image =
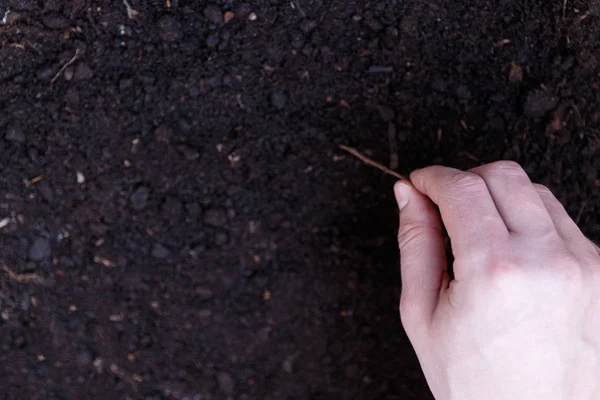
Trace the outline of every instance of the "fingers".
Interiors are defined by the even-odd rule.
[[[446,270],[446,260],[439,214],[431,201],[416,190],[408,182],[399,182],[393,187],[400,211],[400,225],[398,237],[401,256],[402,293],[400,306],[402,321],[409,335],[420,327],[427,327],[437,306],[441,290],[449,285],[449,279]]]
[[[519,234],[536,236],[553,230],[554,226],[541,198],[528,176],[518,163],[510,161],[501,161],[472,169],[469,171],[482,177],[484,180],[498,211],[509,231]]]
[[[575,256],[584,257],[597,257],[598,253],[598,248],[595,244],[585,237],[577,225],[568,214],[564,207],[548,188],[542,185],[536,184],[534,186],[540,197],[549,215],[553,222],[555,228],[559,235]]]
[[[508,238],[508,231],[498,211],[483,179],[477,174],[439,166],[434,166],[415,171],[411,175],[411,180],[415,188],[431,199],[439,208],[445,225],[452,242],[453,251],[457,261],[461,258],[485,257],[489,250]],[[470,271],[460,271],[459,263],[455,263],[455,275],[460,279],[459,274]],[[477,265],[477,262],[469,262],[468,265]]]

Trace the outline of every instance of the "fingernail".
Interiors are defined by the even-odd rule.
[[[399,180],[394,186],[394,192],[398,206],[399,210],[401,211],[405,208],[409,201],[411,193],[411,187],[407,184]]]

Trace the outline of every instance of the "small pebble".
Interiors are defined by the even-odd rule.
[[[12,9],[32,11],[38,8],[39,5],[37,0],[9,0],[8,3]]]
[[[85,63],[80,63],[76,68],[75,70],[74,77],[75,80],[87,80],[91,79],[94,75],[93,71],[89,65]]]
[[[36,75],[39,80],[46,81],[50,81],[55,74],[56,72],[50,67],[44,67],[37,72]]]
[[[63,5],[63,0],[46,0],[42,3],[44,3],[43,11],[46,12],[51,12],[60,11],[62,8],[64,4]]]
[[[9,126],[6,132],[6,137],[5,135],[6,140],[19,143],[23,143],[26,139],[25,136],[23,132],[19,127],[15,125],[10,125],[12,126]]]
[[[63,74],[65,80],[69,81],[73,79],[74,75],[74,70],[73,66],[70,66],[66,68]]]
[[[286,94],[282,91],[276,91],[271,94],[271,103],[276,110],[281,110],[285,107],[287,99],[287,98]]]
[[[204,10],[204,14],[207,19],[211,22],[218,25],[223,23],[223,15],[221,9],[216,5],[208,5]]]
[[[51,250],[50,241],[46,238],[37,238],[33,243],[29,251],[29,259],[36,261],[41,261],[50,258],[51,254]]]
[[[235,384],[234,380],[230,374],[226,372],[218,372],[217,375],[217,380],[219,388],[222,393],[230,396],[234,394],[235,388]]]
[[[179,41],[183,37],[183,33],[179,22],[173,17],[169,15],[164,15],[158,22],[159,35],[163,41],[172,43]]]
[[[203,216],[203,222],[207,225],[215,227],[221,227],[225,225],[228,221],[227,213],[226,213],[225,209],[221,208],[211,208],[204,211]]]
[[[313,30],[317,27],[317,23],[316,22],[311,20],[306,19],[302,21],[300,25],[300,29],[306,34],[310,33]]]
[[[199,152],[195,149],[189,146],[185,145],[181,145],[177,147],[177,150],[183,155],[186,160],[195,160],[199,158],[200,156]]]
[[[536,89],[530,92],[527,97],[524,106],[524,111],[527,116],[534,118],[538,118],[543,116],[558,106],[559,100],[557,97],[550,94],[543,90]]]
[[[83,350],[76,354],[75,359],[77,365],[82,366],[80,367],[86,366],[92,363],[94,358],[91,352],[87,350]]]
[[[461,84],[456,87],[455,92],[456,96],[461,100],[465,100],[466,101],[471,99],[472,98],[472,94],[468,87],[465,85]]]
[[[59,30],[67,28],[69,25],[69,21],[65,18],[59,15],[47,15],[42,17],[42,22],[46,27],[50,29]]]
[[[219,245],[217,246],[222,246],[228,243],[229,241],[229,235],[226,233],[228,232],[218,232],[215,236],[215,244]]]
[[[207,300],[211,299],[214,295],[213,290],[211,289],[207,286],[201,286],[196,289],[196,292],[199,296],[201,300]]]
[[[139,186],[130,197],[131,202],[131,206],[134,210],[138,211],[144,209],[147,205],[148,200],[150,195],[150,192],[148,188],[144,186]]]
[[[165,259],[170,256],[170,251],[160,243],[157,243],[153,245],[153,247],[151,253],[152,256],[157,259]]]
[[[212,33],[208,35],[206,42],[207,47],[212,48],[217,46],[219,42],[219,35],[216,33]]]
[[[291,41],[292,47],[296,49],[300,49],[304,46],[305,42],[305,38],[303,32],[298,30],[297,31],[293,31],[291,37]]]
[[[77,171],[76,174],[76,179],[78,184],[82,184],[85,183],[85,177],[83,173],[79,171]]]
[[[253,12],[248,15],[248,20],[253,21],[254,21],[258,18],[257,17],[256,13]]]

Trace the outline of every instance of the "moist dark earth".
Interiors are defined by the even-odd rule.
[[[381,1],[330,0],[255,1],[117,0],[1,0],[0,9],[0,267],[0,399],[432,399],[396,312],[400,287],[396,238],[397,212],[391,190],[394,180],[338,149],[347,144],[402,173],[434,163],[466,168],[501,159],[518,160],[533,179],[550,187],[590,239],[599,240],[600,96],[600,2],[596,0]]]

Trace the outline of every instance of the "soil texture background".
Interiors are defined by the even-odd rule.
[[[466,168],[501,159],[518,160],[533,179],[550,187],[590,238],[599,240],[598,194],[600,95],[600,2],[596,0],[426,0],[255,0],[194,1],[190,0],[0,0],[0,318],[0,399],[241,399],[386,399],[432,399],[396,312],[400,285],[396,239],[397,214],[391,189],[395,180],[340,151],[339,144],[350,145],[403,173],[434,163]]]

